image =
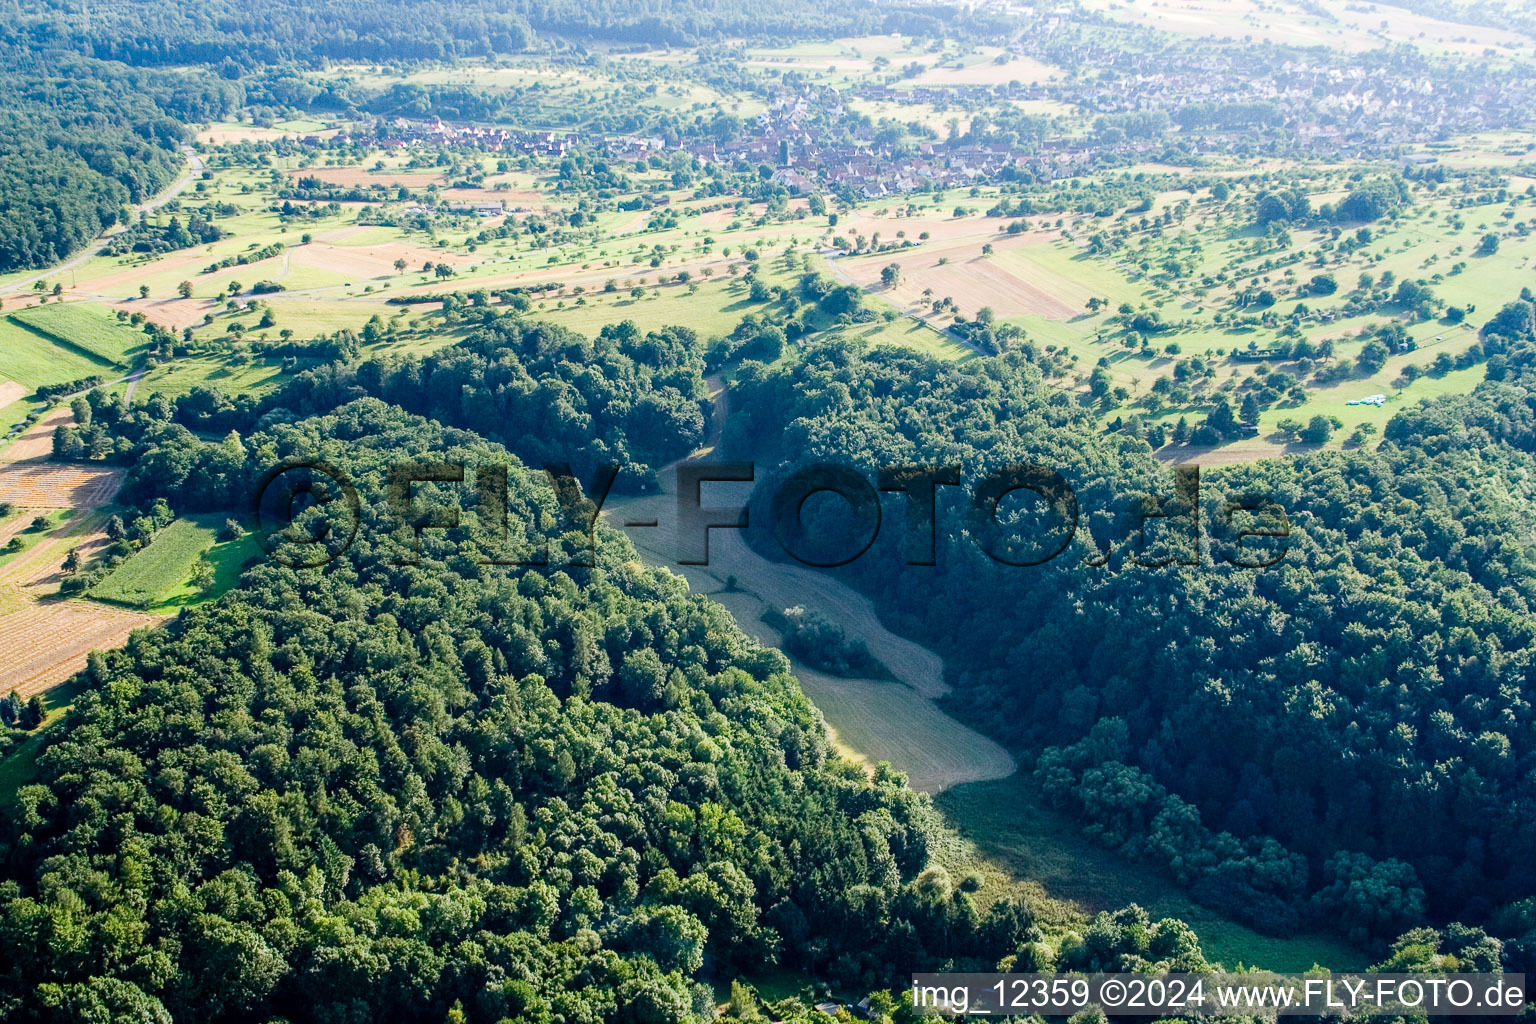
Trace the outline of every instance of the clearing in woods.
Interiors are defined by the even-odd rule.
[[[932,699],[947,692],[941,660],[932,651],[885,630],[869,600],[828,574],[793,563],[771,562],[750,548],[736,529],[710,530],[707,566],[679,566],[674,542],[675,476],[669,468],[658,473],[663,491],[654,495],[610,497],[602,514],[611,526],[654,520],[658,526],[625,531],[646,562],[683,574],[692,589],[727,607],[745,631],[766,645],[779,646],[782,637],[763,620],[763,614],[798,604],[840,625],[850,638],[860,639],[899,681],[835,678],[791,657],[794,674],[824,717],[838,753],[866,767],[884,760],[903,773],[914,788],[932,795],[958,838],[936,854],[956,875],[978,870],[988,886],[1028,879],[1049,901],[1062,901],[1074,912],[1094,912],[1138,901],[1156,916],[1176,916],[1195,924],[1207,954],[1230,967],[1240,963],[1276,970],[1305,970],[1320,960],[1338,969],[1364,966],[1364,954],[1334,937],[1310,935],[1281,939],[1266,936],[1198,904],[1156,867],[1130,862],[1090,841],[1077,823],[1037,801],[1032,782],[1003,747],[945,714]],[[750,485],[716,484],[705,496],[706,504],[728,506],[745,501]],[[716,438],[694,458],[711,454],[726,414],[718,382],[711,382],[716,392]]]
[[[708,566],[677,566],[671,527],[677,509],[669,473],[662,473],[663,492],[653,495],[610,499],[604,511],[613,524],[654,518],[665,525],[657,529],[631,531],[629,536],[646,561],[684,575],[692,588],[725,606],[749,634],[768,646],[778,646],[782,637],[763,620],[763,615],[799,605],[840,625],[851,638],[863,640],[873,656],[896,676],[896,681],[837,677],[816,670],[791,656],[794,672],[814,704],[822,711],[840,753],[863,764],[885,761],[906,774],[913,788],[932,794],[961,783],[1005,777],[1015,770],[1014,760],[1001,746],[941,712],[933,700],[947,692],[941,660],[932,652],[890,632],[881,624],[869,600],[841,582],[798,564],[772,562],[753,551],[734,530],[711,530]],[[727,587],[732,576],[737,588]]]
[[[217,532],[211,523],[180,517],[160,530],[149,544],[119,566],[90,592],[90,596],[104,602],[146,609],[156,604],[159,598],[189,577],[195,564],[216,542]]]
[[[1015,772],[1015,761],[1001,746],[941,712],[933,700],[948,692],[941,659],[935,653],[884,628],[869,599],[835,578],[796,563],[770,561],[750,548],[737,530],[710,530],[708,566],[677,566],[673,527],[676,511],[675,474],[668,468],[658,473],[662,488],[657,494],[609,499],[603,513],[613,525],[654,519],[660,526],[627,533],[646,562],[683,574],[694,591],[705,594],[729,609],[745,631],[766,645],[779,646],[782,637],[763,620],[764,615],[798,605],[841,626],[850,638],[864,641],[872,656],[896,677],[895,681],[837,677],[818,671],[791,657],[795,674],[813,703],[822,711],[840,754],[867,766],[884,760],[906,775],[913,788],[932,794],[966,782],[1003,778]],[[726,414],[725,394],[714,380],[716,409],[716,445]],[[746,493],[726,495],[725,490],[748,485],[716,484],[709,501],[745,501]]]
[[[1036,880],[1045,894],[1091,914],[1137,902],[1154,917],[1177,917],[1195,928],[1206,956],[1232,970],[1239,964],[1278,971],[1302,972],[1321,962],[1333,970],[1364,970],[1369,955],[1332,935],[1310,934],[1281,938],[1264,935],[1193,901],[1165,872],[1152,865],[1131,861],[1095,843],[1083,833],[1082,824],[1041,801],[1031,776],[1021,772],[1009,778],[955,787],[935,797],[935,804],[983,863],[982,875],[991,883],[1013,878]]]

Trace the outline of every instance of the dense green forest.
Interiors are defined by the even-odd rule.
[[[191,430],[205,433],[248,429],[260,420],[326,412],[364,395],[497,441],[533,466],[566,462],[585,480],[604,466],[616,467],[619,491],[653,487],[655,468],[682,458],[704,441],[709,406],[700,341],[691,329],[675,325],[642,334],[630,320],[604,326],[592,340],[560,326],[486,311],[481,325],[460,342],[423,357],[382,356],[357,362],[358,340],[349,330],[335,338],[277,348],[324,354],[331,360],[294,376],[286,385],[260,400],[246,393],[233,400],[213,388],[198,388],[173,403],[157,395],[130,410],[121,399],[96,390],[85,397],[91,411],[81,425],[59,427],[56,456],[83,460],[103,458],[132,467],[124,496],[146,503],[156,497],[168,498],[182,511],[228,510],[249,481],[241,475],[245,468],[218,446],[171,443]],[[162,333],[154,336],[167,345],[173,341]]]
[[[205,73],[162,74],[64,55],[46,62],[5,52],[0,77],[0,251],[0,271],[45,266],[66,257],[121,220],[129,204],[150,198],[171,182],[184,161],[177,147],[187,136],[184,121],[225,118],[242,97],[238,87]]]
[[[698,352],[681,330],[607,329],[596,342],[505,314],[430,358],[333,363],[262,402],[152,396],[132,408],[98,391],[78,414],[131,469],[122,497],[151,515],[236,507],[270,468],[289,459],[335,465],[361,488],[362,523],[350,550],[321,569],[252,568],[235,591],[90,662],[85,689],[2,831],[0,1004],[9,1019],[443,1019],[708,1020],[715,997],[702,984],[778,966],[860,988],[897,986],[911,969],[1199,968],[1205,962],[1188,927],[1129,909],[1049,944],[1022,894],[983,904],[929,862],[937,827],[926,802],[885,769],[870,776],[831,755],[822,725],[777,654],[747,639],[724,612],[605,532],[596,569],[555,553],[543,571],[486,564],[532,546],[527,524],[561,527],[551,490],[501,447],[390,404],[491,431],[538,458],[512,418],[549,415],[549,395],[593,416],[589,464],[624,448],[630,395],[668,379],[688,429],[644,457],[667,459],[700,428]],[[1529,741],[1517,719],[1531,629],[1522,510],[1536,420],[1528,400],[1534,309],[1522,301],[1502,311],[1485,331],[1500,349],[1478,394],[1399,415],[1381,449],[1229,471],[1201,497],[1210,522],[1223,495],[1259,489],[1291,514],[1290,560],[1268,570],[1136,567],[1126,556],[1141,514],[1169,504],[1169,482],[1138,439],[1098,432],[1080,401],[1043,385],[1028,351],[952,364],[895,349],[821,343],[773,369],[749,362],[738,371],[728,445],[797,466],[807,457],[876,465],[955,460],[969,480],[985,465],[1026,460],[1061,466],[1075,485],[1087,543],[1039,569],[1000,568],[952,533],[959,509],[941,500],[938,567],[906,566],[895,529],[849,571],[903,629],[948,640],[957,709],[1030,756],[1041,793],[1079,812],[1103,842],[1167,867],[1201,899],[1276,932],[1316,923],[1347,929],[1398,967],[1524,965],[1536,946],[1520,782]],[[388,466],[405,461],[465,463],[467,483],[417,486],[418,525],[457,507],[459,526],[416,532],[383,497]],[[470,480],[512,464],[504,541]],[[1139,555],[1190,554],[1175,528]],[[944,624],[910,594],[946,593]],[[344,527],[335,502],[303,514]],[[1459,917],[1478,925],[1414,926]]]
[[[602,462],[621,467],[625,487],[643,483],[652,468],[679,459],[703,442],[708,398],[701,341],[692,330],[678,325],[643,334],[629,321],[604,326],[592,340],[559,326],[486,312],[485,323],[464,341],[423,358],[379,358],[353,366],[335,364],[303,374],[265,404],[298,412],[328,410],[357,391],[501,442],[531,464],[573,461],[584,477]]]
[[[967,482],[1008,461],[1061,468],[1082,510],[1076,542],[1062,556],[1037,567],[1004,566],[980,551],[955,488],[939,487],[938,566],[907,566],[899,528],[883,529],[874,549],[839,573],[874,596],[890,622],[938,645],[950,659],[954,710],[1033,758],[1043,792],[1083,816],[1105,843],[1166,865],[1206,902],[1279,933],[1317,922],[1341,926],[1361,941],[1382,940],[1426,919],[1485,921],[1536,892],[1529,780],[1536,748],[1529,718],[1536,597],[1531,560],[1536,401],[1530,397],[1531,305],[1516,302],[1484,329],[1484,342],[1512,350],[1490,362],[1491,377],[1474,395],[1408,409],[1394,418],[1379,449],[1323,453],[1207,473],[1200,483],[1201,549],[1190,546],[1190,508],[1177,500],[1173,478],[1137,439],[1097,435],[1077,398],[1045,386],[1025,354],[948,365],[898,350],[821,346],[787,367],[743,372],[734,391],[729,447],[780,464],[760,490],[767,495],[790,469],[823,459],[866,467],[956,463]],[[1290,522],[1284,558],[1270,569],[1237,568],[1224,502],[1255,494],[1279,503]],[[1005,504],[1003,522],[1035,538],[1059,526],[1047,508]],[[840,542],[852,530],[841,502],[806,507],[812,529]]]
[[[364,525],[348,555],[319,570],[253,569],[237,591],[90,663],[89,685],[7,817],[0,846],[0,1014],[9,1020],[264,1020],[274,1015],[317,1021],[442,1020],[456,1002],[473,1020],[691,1020],[712,1016],[713,996],[696,982],[779,964],[866,986],[902,983],[894,970],[961,962],[989,966],[1039,940],[1027,902],[1009,898],[986,910],[927,866],[931,811],[899,778],[831,759],[821,720],[797,688],[782,656],[747,639],[723,610],[619,550],[599,568],[520,572],[479,563],[496,553],[480,528],[411,535],[381,497],[386,467],[404,458],[505,466],[505,451],[367,398],[322,417],[281,424],[220,444],[231,464],[252,477],[274,458],[324,459],[353,477],[364,492]],[[1189,930],[1144,925],[1136,936],[1075,948],[1084,963],[1138,950],[1187,966],[1203,963]],[[509,506],[513,542],[553,496],[514,463]],[[418,503],[473,502],[472,489],[417,490]]]
[[[1528,150],[1456,152],[1467,133],[1522,123],[1530,68],[1521,60],[1462,60],[1396,45],[1360,51],[1168,36],[1084,10],[864,2],[499,0],[74,5],[0,7],[0,273],[57,264],[118,226],[94,275],[19,284],[5,302],[87,317],[107,300],[144,340],[121,355],[136,380],[43,378],[3,427],[19,435],[65,401],[53,455],[123,484],[110,506],[25,512],[5,551],[61,537],[54,608],[69,607],[176,521],[245,544],[255,495],[278,465],[326,463],[360,490],[355,535],[341,501],[302,509],[301,528],[330,531],[322,566],[268,537],[269,561],[212,548],[188,571],[181,614],[88,661],[61,719],[42,697],[0,699],[7,814],[0,824],[0,1021],[706,1023],[739,978],[874,995],[874,1024],[910,1024],[894,999],[916,970],[1190,970],[1209,966],[1191,925],[1127,907],[1088,918],[987,866],[890,767],[846,761],[782,656],[599,522],[596,560],[557,466],[592,488],[643,491],[723,426],[717,457],[756,461],[752,546],[782,560],[785,536],[823,556],[862,548],[861,526],[822,493],[787,534],[771,500],[785,479],[813,462],[852,467],[887,494],[873,546],[830,573],[870,596],[886,625],[943,655],[948,713],[1003,743],[1042,802],[1220,915],[1301,945],[1330,930],[1389,970],[1536,968],[1536,295],[1494,310],[1436,295],[1525,258]],[[1475,392],[1382,412],[1342,446],[1205,472],[1190,493],[1144,438],[1205,445],[1256,434],[1261,413],[1320,399],[1307,372],[1351,366],[1302,331],[1361,342],[1356,367],[1421,375],[1405,358],[1446,311],[1435,380]],[[1012,259],[1094,289],[1044,318],[939,284],[915,301],[925,243],[955,273],[970,223],[998,281]],[[763,614],[787,653],[816,673],[898,685],[887,649],[788,599]],[[1060,471],[1072,501],[1013,496],[968,506],[986,474],[1024,462]],[[132,211],[176,180],[195,125],[231,121],[199,145],[208,171],[165,215]],[[726,1024],[833,1024],[798,997],[760,1008],[736,991]],[[465,465],[464,480],[407,485],[404,514],[388,472],[404,463]],[[512,128],[504,146],[393,122],[433,116]],[[1501,24],[1494,0],[1399,0],[1397,7]],[[916,485],[899,467],[942,467],[930,560]],[[1433,280],[1342,266],[1371,241]],[[1241,361],[1272,360],[1237,412]],[[889,251],[880,284],[855,284],[862,259]],[[912,189],[876,163],[924,159]],[[1092,323],[1120,336],[1127,353],[1088,347]],[[1184,304],[1224,308],[1208,337]],[[568,127],[570,149],[516,139]],[[1284,540],[1238,534],[1285,520]]]
[[[828,5],[789,0],[744,5],[723,0],[691,0],[659,6],[636,1],[600,4],[581,0],[533,3],[528,0],[484,0],[448,5],[424,2],[296,3],[289,1],[253,7],[236,3],[105,5],[83,18],[70,3],[5,4],[0,45],[45,48],[63,47],[89,56],[139,66],[220,65],[233,73],[288,61],[311,64],[329,60],[436,60],[523,52],[533,47],[537,32],[571,40],[602,40],[661,46],[745,36],[756,38],[825,38],[885,31],[933,32],[947,26],[969,32],[977,19],[962,16],[959,7],[932,5],[880,7],[843,0]]]

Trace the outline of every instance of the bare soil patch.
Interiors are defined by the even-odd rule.
[[[1068,303],[1045,281],[1037,281],[981,253],[975,243],[943,247],[924,247],[879,257],[837,261],[834,266],[852,281],[910,310],[926,306],[934,299],[952,298],[965,316],[972,316],[983,307],[991,307],[999,317],[1034,315],[1061,321],[1077,316],[1081,309]],[[901,269],[901,281],[890,289],[879,283],[882,269],[893,262]],[[1020,234],[994,242],[999,252],[1040,241]],[[931,288],[931,298],[922,293]]]
[[[153,616],[81,601],[55,601],[35,604],[0,617],[0,634],[6,641],[0,648],[0,680],[7,692],[14,688],[24,699],[57,685],[85,667],[89,651],[121,646],[134,629],[157,624],[160,620]]]
[[[1251,463],[1266,459],[1282,457],[1288,453],[1287,446],[1262,442],[1250,442],[1214,447],[1169,447],[1154,452],[1154,457],[1166,463],[1177,465],[1195,465],[1211,467]],[[1317,446],[1304,446],[1309,450]]]

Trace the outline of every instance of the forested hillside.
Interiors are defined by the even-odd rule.
[[[913,32],[953,23],[964,29],[956,8],[928,5],[886,8],[844,1],[826,5],[789,0],[744,5],[721,0],[692,0],[660,6],[635,2],[597,4],[581,0],[535,3],[525,0],[485,0],[447,5],[415,1],[405,5],[372,1],[360,3],[267,3],[258,8],[235,3],[107,5],[82,18],[69,4],[5,5],[0,41],[10,46],[64,47],[89,56],[141,66],[208,64],[254,69],[289,60],[309,64],[327,60],[434,60],[524,52],[540,33],[571,40],[605,40],[664,46],[744,36],[756,38],[821,38],[896,30]]]
[[[1137,564],[1193,554],[1172,478],[1137,440],[1096,436],[1075,397],[1048,388],[1023,356],[944,365],[911,354],[824,347],[785,369],[745,374],[732,397],[741,414],[727,439],[737,453],[783,460],[779,473],[821,458],[864,466],[959,463],[969,483],[1006,461],[1058,466],[1075,489],[1082,514],[1076,544],[1044,566],[1012,567],[990,560],[964,531],[964,509],[941,487],[938,566],[906,566],[895,528],[844,573],[876,597],[892,622],[942,645],[951,660],[955,710],[1015,748],[1036,756],[1036,782],[1110,845],[1166,865],[1206,902],[1280,933],[1314,920],[1341,925],[1359,940],[1383,939],[1424,919],[1486,921],[1497,907],[1535,894],[1529,783],[1536,747],[1529,719],[1536,596],[1532,570],[1533,396],[1527,372],[1530,306],[1522,302],[1499,316],[1491,330],[1516,346],[1475,394],[1399,413],[1378,450],[1322,453],[1210,473],[1201,478],[1201,517],[1208,541],[1201,566]],[[1261,495],[1284,507],[1291,529],[1286,557],[1270,569],[1228,565],[1223,502],[1243,495]],[[1142,514],[1161,510],[1174,518],[1152,521],[1141,549]],[[1024,532],[1052,525],[1019,509]],[[826,513],[814,529],[839,530],[840,514]]]
[[[630,320],[607,325],[592,340],[553,324],[487,313],[483,325],[462,342],[423,358],[377,358],[356,365],[334,364],[303,374],[265,404],[270,408],[304,412],[328,410],[360,392],[501,442],[531,464],[574,461],[583,479],[601,462],[621,467],[623,487],[633,487],[648,478],[653,468],[682,458],[703,441],[708,400],[701,341],[689,327],[673,326],[642,334]]]
[[[381,497],[386,466],[411,457],[505,464],[503,451],[367,399],[328,415],[252,434],[243,441],[253,469],[274,456],[327,460],[352,476],[364,491],[364,524],[350,553],[322,570],[257,569],[228,597],[90,663],[90,686],[3,827],[0,1011],[7,1019],[163,1019],[264,1019],[441,1021],[456,1000],[476,1019],[688,1020],[709,1016],[713,997],[694,982],[780,963],[865,984],[901,982],[888,972],[949,961],[992,964],[1034,938],[1027,904],[1007,900],[985,914],[926,867],[930,810],[898,781],[831,760],[819,717],[795,686],[782,656],[747,639],[723,610],[625,556],[595,570],[524,572],[476,564],[493,550],[466,530],[424,534],[418,558]],[[514,467],[511,529],[553,498]],[[1165,943],[1165,953],[1200,962],[1191,937]],[[418,491],[417,502],[452,501],[451,492]]]
[[[0,1021],[97,1023],[906,1024],[912,971],[1154,971],[1246,966],[1536,972],[1536,302],[1536,82],[1530,16],[1499,0],[1217,4],[554,0],[0,3],[0,808]],[[697,564],[666,466],[700,454],[756,466],[750,531],[713,533],[715,564]],[[781,483],[813,462],[868,481],[878,536],[827,492],[782,502]],[[990,472],[1043,465],[1045,498],[981,487]],[[833,569],[781,565],[786,543]]]
[[[0,249],[0,271],[45,266],[66,257],[121,220],[129,205],[148,199],[169,184],[185,161],[177,147],[187,137],[183,121],[225,117],[243,95],[237,86],[204,73],[166,75],[68,56],[44,62],[7,52],[0,75]]]

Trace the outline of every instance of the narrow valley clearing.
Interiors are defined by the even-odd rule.
[[[851,639],[861,640],[896,679],[843,678],[818,671],[785,652],[805,693],[823,714],[836,749],[864,766],[884,761],[905,774],[913,788],[934,796],[936,807],[967,849],[940,852],[939,860],[963,869],[980,864],[984,874],[1037,884],[1044,896],[1090,913],[1138,902],[1156,917],[1171,916],[1194,922],[1208,958],[1231,966],[1239,964],[1299,972],[1319,963],[1336,970],[1363,967],[1362,954],[1337,938],[1313,934],[1281,939],[1265,935],[1196,903],[1157,868],[1132,862],[1090,841],[1075,821],[1048,806],[1005,748],[946,714],[934,701],[948,692],[939,655],[884,628],[870,600],[829,574],[796,563],[771,561],[750,548],[739,529],[710,529],[707,566],[678,565],[676,475],[672,466],[658,470],[658,493],[609,496],[602,513],[606,523],[626,534],[645,563],[683,575],[691,589],[726,607],[749,636],[782,650],[782,636],[762,616],[798,605],[840,626]],[[728,409],[728,393],[719,377],[709,378],[715,416],[711,437],[690,458],[720,461],[718,447]],[[751,484],[705,483],[700,502],[707,507],[742,505],[750,494]],[[625,526],[655,521],[656,526]]]
[[[662,489],[653,495],[610,497],[603,512],[609,524],[624,530],[647,563],[684,575],[693,590],[710,597],[730,610],[744,630],[764,644],[780,648],[782,637],[762,617],[798,605],[841,626],[851,638],[864,641],[872,656],[891,671],[896,680],[842,678],[818,671],[791,656],[796,677],[826,719],[834,741],[842,754],[867,765],[885,761],[906,774],[913,788],[933,794],[959,784],[1008,777],[1017,767],[1004,748],[946,715],[933,702],[947,691],[941,658],[924,647],[891,633],[881,624],[871,602],[852,588],[811,568],[794,563],[771,561],[749,548],[738,529],[710,529],[708,566],[677,565],[675,471],[669,466],[657,472]],[[708,458],[716,450],[728,409],[727,394],[718,378],[710,379],[715,410],[713,435],[696,457]],[[745,501],[750,484],[706,484],[705,504]],[[624,529],[625,522],[655,521],[657,526]]]

